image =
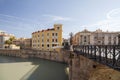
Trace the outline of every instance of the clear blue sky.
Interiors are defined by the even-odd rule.
[[[113,31],[120,31],[120,0],[0,0],[0,30],[6,31],[7,33],[11,33],[15,35],[17,37],[31,37],[31,33],[35,31],[42,30],[40,29],[52,28],[55,23],[58,23],[63,24],[63,37],[65,38],[69,37],[69,33],[71,32],[75,33],[79,31],[82,31],[85,27],[89,30],[93,31],[99,28],[106,31],[106,30]]]

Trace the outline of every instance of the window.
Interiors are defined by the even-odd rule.
[[[86,39],[86,36],[84,36],[84,39]]]
[[[49,44],[47,44],[47,47],[49,47]]]
[[[47,42],[49,42],[49,39],[47,39]]]
[[[102,41],[98,41],[98,44],[102,43],[100,42]]]
[[[44,37],[44,34],[42,34],[42,37]]]
[[[44,47],[43,43],[42,46],[43,47]]]
[[[42,41],[43,42],[44,42],[43,38]]]
[[[54,42],[54,39],[52,39],[52,42]]]
[[[39,38],[39,35],[38,36]]]
[[[94,39],[97,39],[97,37],[94,37]]]
[[[54,33],[52,33],[52,36],[54,36]]]
[[[116,43],[116,41],[114,41],[114,46]]]
[[[47,33],[47,36],[49,36],[49,33]]]
[[[58,41],[56,38],[56,43]]]
[[[84,42],[88,42],[86,40],[86,36],[84,36]]]
[[[109,41],[108,44],[111,45],[111,41]]]
[[[83,41],[86,42],[86,40]]]
[[[57,27],[57,30],[61,29],[59,28],[61,27]]]
[[[57,44],[52,44],[52,47],[57,46]]]
[[[58,36],[58,33],[56,33],[56,36]]]
[[[111,38],[112,37],[107,38],[110,40]]]
[[[54,47],[54,44],[52,44],[52,47]]]
[[[104,41],[102,41],[102,45],[104,45]]]
[[[39,43],[39,40],[38,41]]]
[[[116,37],[115,36],[113,40],[116,41]]]

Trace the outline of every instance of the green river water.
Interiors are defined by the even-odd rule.
[[[47,60],[39,59],[35,59],[29,58],[31,59],[26,59],[11,57],[4,56],[0,56],[0,80],[68,80],[68,76],[65,71],[65,70],[67,66],[66,64],[55,62]]]

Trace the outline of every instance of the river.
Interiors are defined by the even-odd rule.
[[[31,59],[26,59],[11,57],[4,56],[0,56],[0,80],[68,80],[68,76],[65,72],[65,70],[67,66],[66,64],[56,62],[42,59],[37,59],[29,58]]]

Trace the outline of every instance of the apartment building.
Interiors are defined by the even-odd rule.
[[[73,38],[74,44],[75,45],[118,45],[120,42],[120,36],[119,38],[120,32],[111,32],[107,31],[105,32],[99,29],[95,31],[89,31],[86,29],[82,31],[75,34]]]
[[[32,48],[35,49],[40,50],[51,51],[55,51],[53,50],[58,51],[61,49],[62,43],[62,24],[54,24],[54,28],[44,30],[38,31],[32,33]]]

